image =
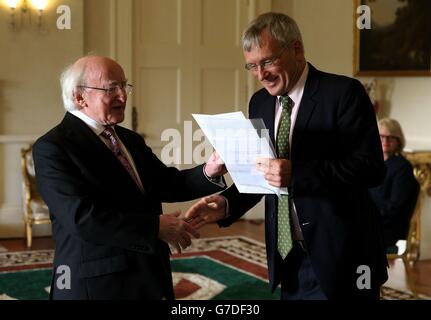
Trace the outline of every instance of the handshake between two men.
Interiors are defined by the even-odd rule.
[[[222,195],[217,194],[204,197],[196,203],[182,216],[180,210],[167,214],[160,215],[159,238],[169,244],[176,249],[178,253],[181,253],[181,249],[185,249],[191,245],[191,237],[199,238],[200,234],[197,230],[206,224],[216,222],[224,218],[229,214],[228,209],[228,200]],[[256,165],[257,170],[263,173],[265,178],[270,185],[281,188],[289,186],[291,182],[291,161],[287,159],[279,159],[257,158]],[[214,152],[209,159],[204,168],[206,176],[210,178],[223,176],[227,171],[226,167],[216,151]]]

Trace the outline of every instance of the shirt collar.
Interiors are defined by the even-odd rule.
[[[104,125],[100,124],[93,119],[88,116],[81,111],[79,110],[78,110],[69,111],[69,112],[80,119],[98,136],[104,131],[105,127]]]

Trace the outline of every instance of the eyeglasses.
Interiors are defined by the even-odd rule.
[[[92,86],[79,85],[78,87],[82,88],[98,90],[103,91],[109,96],[112,96],[116,94],[119,90],[124,91],[127,95],[131,93],[133,88],[133,85],[127,83],[127,82],[123,82],[118,84],[110,86],[111,87],[106,88],[90,87]]]
[[[284,52],[288,47],[289,46],[285,46],[278,55],[275,56],[271,58],[264,60],[257,64],[253,63],[249,63],[245,64],[245,69],[249,71],[255,72],[257,71],[259,66],[260,66],[261,70],[264,70],[273,66],[278,62]]]
[[[380,139],[383,140],[394,141],[398,140],[399,139],[395,136],[389,135],[380,135]]]

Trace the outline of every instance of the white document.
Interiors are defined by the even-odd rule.
[[[265,179],[263,173],[256,169],[256,160],[258,157],[269,158],[275,158],[275,152],[270,141],[269,133],[261,119],[247,119],[242,112],[235,112],[213,115],[193,114],[194,118],[211,144],[218,153],[225,164],[236,186],[241,193],[272,194],[287,194],[287,188],[280,188],[272,186]]]

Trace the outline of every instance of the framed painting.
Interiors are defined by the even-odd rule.
[[[427,0],[353,0],[355,13],[354,26],[354,75],[359,76],[431,76],[431,1]],[[363,22],[369,22],[360,24],[359,19]]]

